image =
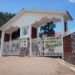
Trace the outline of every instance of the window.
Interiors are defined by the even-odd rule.
[[[27,42],[28,44],[27,39],[23,40],[21,40],[21,47],[27,47]]]

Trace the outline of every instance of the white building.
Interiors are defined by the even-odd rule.
[[[1,47],[0,54],[1,56],[4,55],[4,50],[6,53],[6,49],[4,49],[5,45],[3,44],[5,44],[5,40],[3,39],[6,39],[5,34],[6,34],[10,35],[9,49],[9,54],[12,55],[14,55],[10,53],[10,51],[13,49],[12,46],[11,42],[12,44],[11,35],[15,30],[16,32],[19,28],[20,30],[20,34],[19,38],[20,42],[20,48],[24,48],[24,49],[28,46],[29,49],[29,53],[31,57],[33,49],[32,45],[32,42],[34,38],[37,38],[37,33],[38,35],[37,28],[40,27],[42,25],[46,24],[46,23],[51,21],[56,22],[61,22],[62,32],[62,39],[65,33],[66,31],[67,33],[67,21],[71,21],[72,19],[72,18],[68,12],[66,11],[53,11],[39,10],[23,10],[14,17],[6,23],[1,27],[0,28],[1,32],[2,31],[1,43]],[[62,41],[62,49],[61,47],[62,54],[62,58],[63,56],[63,38]],[[29,43],[29,47],[28,45],[28,41]],[[40,50],[42,50],[41,47]],[[6,55],[8,55],[7,53]],[[40,44],[41,46],[41,43]]]

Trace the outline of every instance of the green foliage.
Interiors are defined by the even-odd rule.
[[[0,12],[0,26],[1,26],[11,19],[12,17],[16,15],[17,14],[13,14],[5,12],[6,13]]]
[[[8,21],[14,16],[17,14],[15,14],[10,13],[4,12],[6,13],[0,12],[0,27]],[[1,30],[0,32],[0,39],[1,37]]]
[[[47,34],[47,36],[54,36],[55,33],[54,28],[56,27],[55,23],[51,22],[48,22],[47,24],[40,27],[41,35],[40,33],[41,37],[43,34]]]

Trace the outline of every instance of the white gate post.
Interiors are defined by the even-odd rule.
[[[32,56],[32,26],[30,24],[29,28],[29,32],[30,34],[29,33],[30,37],[30,56]]]
[[[1,47],[0,56],[2,56],[3,49],[4,45],[4,40],[5,32],[2,32],[1,41]]]
[[[42,54],[43,50],[42,39],[40,37],[40,56],[44,55]]]
[[[61,18],[61,22],[62,32],[62,59],[64,59],[64,45],[63,40],[64,42],[63,38],[64,40],[64,32],[65,34],[64,25],[64,17]]]
[[[32,56],[32,38],[30,38],[30,56]]]
[[[10,53],[11,51],[11,33],[10,35]]]

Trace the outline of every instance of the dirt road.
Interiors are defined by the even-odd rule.
[[[11,57],[0,57],[0,75],[75,75],[75,72],[73,71],[69,68],[60,63],[59,62],[57,58],[53,58],[39,57],[13,57],[9,56]]]

